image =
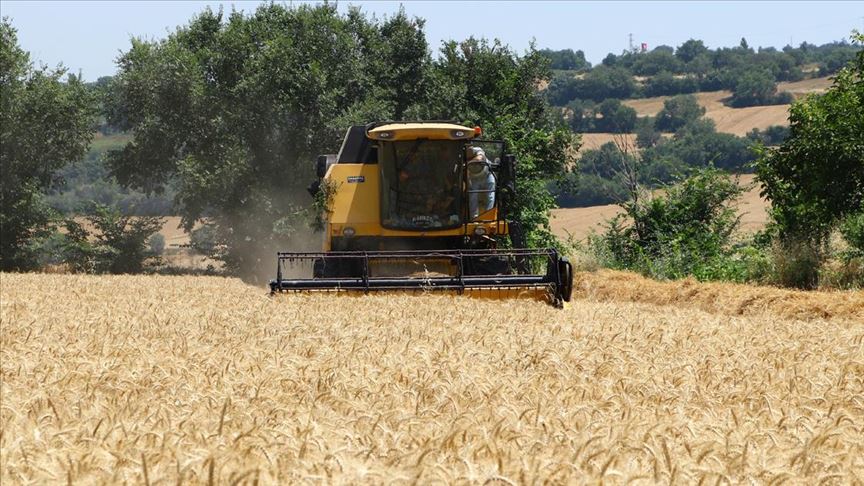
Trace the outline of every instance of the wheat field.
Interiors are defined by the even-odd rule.
[[[485,301],[442,295],[292,295],[269,298],[263,288],[215,277],[98,276],[2,274],[0,479],[4,485],[38,483],[250,484],[254,483],[395,484],[673,483],[860,484],[864,481],[864,325],[854,314],[798,319],[767,311],[741,315],[706,312],[679,300],[670,306],[628,302],[592,297],[587,290],[564,311],[531,301]]]

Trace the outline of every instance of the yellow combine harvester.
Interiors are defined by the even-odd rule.
[[[279,252],[276,279],[271,281],[271,291],[345,290],[358,292],[412,290],[444,291],[494,298],[525,296],[541,298],[559,306],[571,299],[573,266],[554,249],[526,249],[519,224],[507,220],[515,192],[515,157],[504,152],[504,142],[478,139],[482,130],[450,122],[428,121],[420,122],[382,122],[349,128],[338,154],[318,156],[316,169],[318,178],[309,192],[325,191],[329,199],[322,252]],[[304,265],[312,277],[290,278]],[[509,240],[511,248],[499,249],[498,244]]]

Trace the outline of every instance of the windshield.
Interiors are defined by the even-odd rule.
[[[379,142],[379,162],[382,178],[382,225],[389,228],[404,229],[452,228],[462,224],[461,210],[462,182],[462,152],[463,142],[447,140],[410,140],[412,141]]]

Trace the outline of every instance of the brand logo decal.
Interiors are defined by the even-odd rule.
[[[348,176],[347,178],[347,182],[350,183],[361,183],[365,182],[365,177],[363,176]]]

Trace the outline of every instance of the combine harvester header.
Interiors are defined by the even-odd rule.
[[[505,153],[504,142],[478,139],[483,131],[450,122],[385,122],[349,127],[338,155],[319,155],[316,168],[318,179],[310,188],[311,193],[327,199],[323,252],[279,252],[276,279],[271,282],[271,291],[443,291],[489,298],[533,297],[561,306],[570,300],[572,289],[572,265],[554,249],[526,249],[521,228],[506,218],[515,194],[515,157]],[[509,244],[512,248],[498,249],[500,243]],[[285,277],[302,273],[302,278]]]

